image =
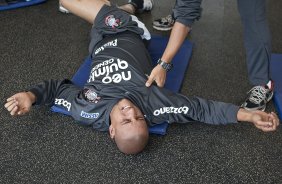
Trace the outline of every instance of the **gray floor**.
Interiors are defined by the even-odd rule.
[[[275,133],[263,133],[249,124],[242,123],[237,125],[219,126],[212,126],[199,123],[190,123],[186,125],[171,125],[166,136],[152,136],[149,144],[145,151],[135,156],[125,156],[117,150],[107,134],[94,131],[90,128],[77,125],[71,118],[50,112],[47,107],[34,108],[28,116],[16,118],[10,117],[3,107],[5,99],[9,96],[47,78],[62,79],[71,77],[87,55],[88,40],[90,25],[76,17],[72,15],[65,15],[58,12],[58,2],[50,0],[43,4],[15,10],[0,12],[0,90],[1,110],[0,123],[0,183],[209,183],[282,183],[282,137],[281,126]],[[240,21],[236,6],[236,1],[212,0],[203,0],[204,11],[201,20],[196,23],[189,38],[195,43],[191,62],[183,86],[182,93],[239,104],[241,103],[250,87],[248,82]],[[282,54],[282,1],[269,0],[268,13],[273,39],[273,52]],[[152,30],[151,23],[154,18],[168,14],[173,5],[173,1],[165,0],[155,0],[155,7],[151,13],[147,13],[139,16],[154,34],[169,35]],[[274,110],[272,102],[266,110]]]

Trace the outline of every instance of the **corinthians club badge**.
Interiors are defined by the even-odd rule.
[[[120,19],[117,19],[113,16],[115,15],[110,15],[106,17],[105,20],[105,24],[108,26],[112,27],[113,29],[116,28],[121,25],[122,21],[121,23]]]
[[[84,96],[85,98],[88,102],[97,103],[100,101],[101,97],[98,97],[96,92],[90,89],[85,88],[83,91]]]

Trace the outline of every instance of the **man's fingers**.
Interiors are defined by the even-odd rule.
[[[276,130],[276,128],[270,127],[262,127],[261,130],[265,132],[270,132]]]
[[[18,106],[14,106],[14,107],[15,108],[11,109],[10,113],[13,117],[17,112],[18,110]]]
[[[276,130],[277,126],[277,123],[273,122],[275,120],[270,120],[272,121],[258,121],[257,123],[257,127],[266,132],[272,131]]]
[[[27,113],[29,111],[27,109],[23,109],[17,112],[19,113],[16,114],[20,115],[23,115]]]
[[[277,130],[276,129],[277,126],[273,124],[272,126],[266,126],[262,127],[262,130],[266,132]]]
[[[11,97],[10,97],[6,100],[7,102],[15,100],[15,97],[13,96]]]
[[[271,111],[271,115],[277,123],[278,126],[280,123],[279,118],[276,113],[272,112]]]
[[[16,101],[14,102],[13,102],[6,108],[8,111],[12,111],[18,104],[18,102]]]
[[[268,132],[276,130],[276,127],[274,126],[264,126],[256,125],[257,128],[265,132]]]
[[[273,112],[270,113],[270,114],[277,118],[278,118],[277,114]]]
[[[4,106],[7,110],[8,108],[8,107],[12,105],[12,104],[16,102],[13,100],[10,101],[8,101]]]
[[[17,115],[18,114],[19,115],[23,115],[24,113],[22,111],[18,111]]]
[[[279,126],[280,122],[279,123],[279,118],[278,117],[275,113],[271,112],[269,115],[269,117],[274,124],[275,126]]]
[[[271,121],[258,121],[255,123],[259,126],[266,126],[264,127],[269,126],[267,127],[272,126],[273,126],[273,122]]]
[[[150,87],[153,82],[154,82],[154,78],[150,76],[145,85],[147,86],[145,87]]]

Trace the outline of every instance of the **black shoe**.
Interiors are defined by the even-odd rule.
[[[242,107],[245,109],[254,111],[255,110],[260,110],[264,111],[266,107],[266,104],[272,99],[273,95],[273,89],[271,89],[266,86],[256,86],[252,88],[247,94],[248,95],[245,101],[241,106]]]
[[[174,17],[173,19],[172,15],[168,15],[168,16],[158,19],[154,20],[153,23],[153,28],[157,30],[163,31],[167,31],[171,30],[175,22]]]

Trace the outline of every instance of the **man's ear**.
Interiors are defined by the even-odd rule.
[[[111,139],[114,139],[115,135],[115,128],[111,125],[110,124],[109,131],[109,132]]]

